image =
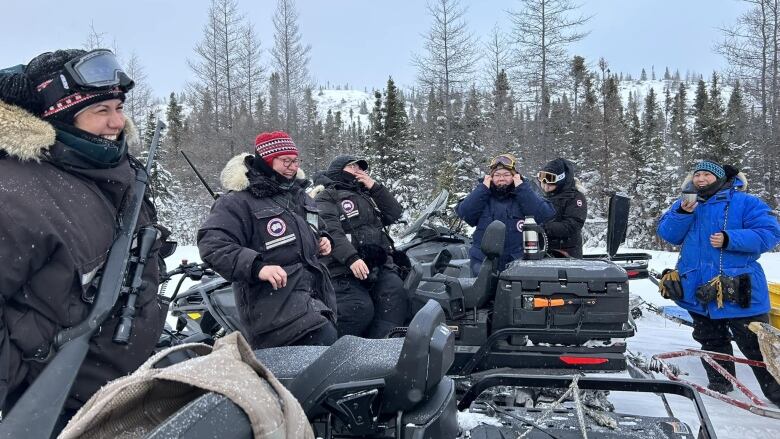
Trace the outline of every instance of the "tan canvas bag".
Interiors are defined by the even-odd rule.
[[[139,438],[144,436],[188,403],[209,391],[221,394],[229,398],[247,414],[255,439],[314,438],[312,430],[300,405],[288,390],[257,360],[248,344],[238,331],[217,340],[213,349],[206,344],[191,344],[172,347],[155,355],[132,374],[110,382],[99,390],[77,413],[60,435],[60,439],[83,438]],[[201,356],[155,370],[154,365],[171,353],[184,349],[190,349]]]

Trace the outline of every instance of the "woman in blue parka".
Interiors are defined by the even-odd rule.
[[[659,236],[673,245],[681,246],[677,267],[682,288],[682,297],[676,298],[677,304],[689,311],[694,321],[693,337],[705,350],[733,355],[732,337],[747,358],[763,361],[756,337],[746,326],[753,321],[768,322],[769,301],[767,281],[761,266],[757,261],[762,253],[770,250],[780,242],[780,226],[767,205],[757,197],[746,193],[747,182],[743,174],[732,167],[705,160],[697,164],[683,186],[683,192],[696,193],[696,201],[677,200],[661,218],[658,227]],[[780,405],[780,386],[764,368],[753,368],[754,372],[764,394],[775,404]],[[725,394],[734,389],[732,384],[702,360],[709,379],[709,388]],[[722,362],[723,366],[734,376],[735,370],[732,362]],[[719,295],[714,280],[720,279],[723,289]]]
[[[510,261],[521,258],[523,254],[522,237],[522,229],[526,216],[533,216],[537,223],[542,224],[555,217],[555,208],[549,201],[538,194],[531,187],[532,183],[524,181],[518,171],[515,157],[510,154],[501,154],[493,159],[489,166],[489,174],[484,177],[467,197],[459,202],[455,209],[456,214],[468,224],[476,228],[469,253],[472,272],[476,276],[486,256],[480,250],[482,237],[488,225],[496,219],[506,224],[506,237],[504,251],[499,263],[499,271]]]

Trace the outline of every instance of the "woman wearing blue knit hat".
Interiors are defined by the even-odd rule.
[[[768,322],[768,312],[770,308],[767,282],[761,266],[757,261],[762,253],[770,250],[780,242],[780,226],[767,205],[757,197],[746,193],[747,180],[737,169],[708,160],[698,162],[683,185],[683,198],[675,202],[659,221],[658,235],[670,243],[681,247],[676,270],[664,278],[663,286],[677,286],[662,290],[679,305],[689,311],[694,323],[693,338],[701,344],[703,350],[733,354],[732,337],[746,358],[763,361],[756,336],[746,326],[753,321]],[[780,385],[764,368],[752,368],[765,396],[780,407]],[[726,394],[733,390],[733,384],[702,360],[708,376],[710,389]],[[720,362],[729,373],[735,376],[735,367],[733,362]]]

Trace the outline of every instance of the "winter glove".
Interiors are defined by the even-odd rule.
[[[683,299],[683,291],[679,276],[679,272],[675,269],[665,269],[662,273],[661,279],[659,283],[659,291],[664,298],[676,301]]]

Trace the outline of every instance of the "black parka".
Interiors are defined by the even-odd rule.
[[[274,171],[260,160],[253,166],[254,156],[246,154],[233,157],[222,173],[222,186],[230,191],[215,202],[208,217],[198,232],[198,246],[202,259],[210,264],[225,279],[232,282],[242,324],[254,349],[289,345],[307,333],[335,319],[335,295],[325,268],[318,259],[320,233],[317,208],[313,201],[304,191],[301,179],[287,185],[276,176]],[[287,272],[288,278],[286,287],[274,290],[269,282],[258,280],[259,269],[266,265],[279,265]]]
[[[96,288],[93,281],[106,260],[116,232],[118,211],[132,188],[135,174],[127,155],[114,166],[100,169],[80,159],[71,147],[57,139],[59,135],[52,125],[15,106],[0,101],[0,264],[0,404],[6,401],[5,410],[42,371],[53,338],[61,329],[79,324],[88,314]],[[145,287],[139,294],[131,339],[126,346],[111,341],[119,319],[113,313],[91,340],[89,351],[66,403],[68,408],[78,408],[105,383],[133,371],[149,357],[162,331],[167,310],[157,302],[158,269],[156,244],[144,274]],[[147,202],[140,213],[139,227],[155,223],[154,208]],[[124,135],[128,142],[138,141],[129,120]],[[120,299],[116,312],[124,301]]]
[[[320,214],[334,243],[332,253],[325,260],[333,277],[351,273],[349,266],[361,258],[369,265],[373,265],[372,260],[380,259],[374,254],[378,251],[384,251],[385,264],[392,267],[392,258],[386,257],[392,253],[392,243],[384,228],[396,222],[402,216],[403,208],[384,185],[376,182],[370,190],[357,182],[352,175],[344,171],[340,170],[317,174],[314,183],[323,187],[315,197]]]
[[[573,166],[566,160],[558,159],[565,168],[566,177],[553,192],[545,194],[548,199],[553,205],[555,209],[555,217],[543,225],[549,241],[548,250],[559,250],[572,257],[581,258],[583,254],[582,228],[587,217],[587,203],[583,190],[579,185],[573,174]]]

